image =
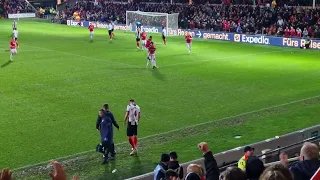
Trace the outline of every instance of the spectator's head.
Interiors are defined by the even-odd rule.
[[[168,165],[170,160],[170,156],[168,154],[164,153],[161,155],[161,163],[162,163],[167,166]]]
[[[250,156],[252,157],[249,157],[246,163],[246,170],[247,178],[250,179],[259,179],[260,175],[263,173],[264,169],[265,169],[264,164],[259,158],[255,156]]]
[[[178,156],[176,152],[171,152],[169,153],[170,159],[170,161],[176,161],[178,158]]]
[[[204,172],[203,168],[199,165],[195,164],[190,164],[187,168],[187,175],[185,179],[188,180],[195,180],[199,179],[200,180],[202,176],[203,177],[204,176]]]
[[[240,169],[241,168],[235,167],[230,167],[226,169],[223,173],[221,177],[223,177],[220,179],[225,180],[247,180],[247,178],[245,172]]]
[[[309,142],[306,142],[302,147],[300,153],[300,160],[309,160],[318,158],[319,154],[319,149],[317,145]]]
[[[254,148],[250,147],[251,146],[246,146],[244,149],[244,151],[245,155],[249,157],[253,155],[254,151]]]
[[[279,159],[280,161],[283,165],[288,163],[288,156],[286,152],[282,152],[279,156]]]
[[[177,180],[179,176],[177,172],[171,169],[170,169],[166,171],[166,179],[169,180]]]
[[[267,168],[263,173],[260,178],[260,180],[293,180],[293,178],[289,170],[289,169],[284,166],[280,164],[276,164]]]

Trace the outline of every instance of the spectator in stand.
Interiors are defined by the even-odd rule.
[[[319,153],[319,149],[317,145],[309,142],[306,142],[302,147],[300,153],[300,162],[297,163],[293,165],[290,169],[291,173],[292,173],[295,180],[310,180],[312,176],[313,176],[320,166]]]
[[[284,166],[280,164],[276,164],[267,168],[263,173],[260,178],[260,180],[293,180],[292,176],[289,170],[289,169]]]
[[[248,180],[258,180],[260,176],[263,172],[265,168],[264,165],[264,164],[258,157],[254,156],[250,156],[247,161],[246,164],[246,173]]]
[[[292,27],[291,26],[290,33],[290,37],[296,37],[296,32],[294,28]]]
[[[290,167],[289,166],[288,156],[286,152],[282,152],[279,156],[280,163],[284,166],[286,167]]]
[[[243,157],[241,157],[241,158],[238,162],[238,168],[242,169],[244,172],[246,169],[246,165],[248,159],[250,159],[248,158],[252,156],[254,152],[254,148],[250,147],[251,146],[246,146],[244,149],[244,153],[245,153]]]
[[[290,36],[290,30],[287,26],[284,32],[286,33],[284,33],[285,35],[283,36],[288,37]]]
[[[308,32],[307,28],[304,28],[303,34],[303,38],[309,37],[308,36]]]
[[[194,164],[190,164],[187,168],[187,176],[186,174],[185,180],[201,180],[205,179],[204,177],[204,173],[203,169],[200,165]]]
[[[236,167],[229,167],[222,173],[224,174],[222,174],[220,179],[223,180],[247,180],[247,176],[246,176],[245,172],[240,169]]]
[[[180,179],[183,179],[184,174],[183,171],[183,167],[181,166],[180,165],[177,159],[178,159],[178,156],[176,152],[171,152],[169,153],[170,159],[170,161],[168,167],[169,169],[173,170],[178,173]]]
[[[296,36],[300,38],[302,34],[302,30],[298,27],[296,30]]]
[[[179,177],[178,173],[175,171],[170,169],[166,171],[166,180],[177,180]]]
[[[209,180],[219,180],[220,172],[215,159],[206,142],[201,142],[198,146],[200,150],[204,153],[204,161],[206,173],[206,179]]]
[[[160,180],[165,178],[166,176],[166,172],[168,169],[168,165],[170,160],[170,156],[169,155],[164,153],[164,154],[161,155],[161,159],[159,164],[156,167],[154,171],[154,180]]]

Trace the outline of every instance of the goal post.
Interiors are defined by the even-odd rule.
[[[178,23],[179,13],[168,14],[168,13],[147,12],[137,11],[126,11],[126,25],[128,26],[132,26],[131,30],[134,31],[136,30],[136,23],[139,22],[141,23],[141,27],[148,32],[157,33],[161,33],[162,31],[162,27],[165,27],[167,32],[169,32],[172,30],[177,30],[178,28]],[[172,33],[167,33],[168,37]]]

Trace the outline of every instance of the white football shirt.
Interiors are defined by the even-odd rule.
[[[163,29],[162,31],[162,35],[165,36],[166,36],[167,32],[166,34],[166,29]]]
[[[140,107],[138,105],[134,104],[129,104],[127,107],[126,111],[128,112],[128,120],[131,124],[132,125],[136,125],[134,124],[138,125],[138,119],[140,111]]]
[[[113,25],[110,23],[109,22],[108,29],[109,30],[111,31],[113,29]]]
[[[18,31],[17,30],[13,30],[13,34],[15,38],[18,38]]]

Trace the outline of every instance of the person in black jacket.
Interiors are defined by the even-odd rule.
[[[301,161],[291,166],[290,170],[294,178],[294,180],[310,180],[311,178],[319,168],[320,166],[319,153],[319,149],[317,145],[309,142],[306,142],[301,149],[300,155],[300,159]]]
[[[111,152],[111,158],[109,159],[114,159],[116,152],[115,153],[115,148],[113,138],[113,127],[114,125],[119,131],[119,126],[116,121],[113,115],[109,110],[109,105],[107,104],[105,104],[103,105],[104,115],[109,117],[111,120],[113,125],[112,127],[111,125],[111,129],[109,133],[110,133],[110,142],[111,146],[110,144]],[[101,125],[101,120],[102,120],[101,116],[98,115],[98,117],[96,123],[96,128],[99,132],[100,131]]]
[[[178,161],[177,162],[178,156],[176,152],[171,152],[169,153],[170,159],[170,161],[168,167],[169,169],[173,170],[178,173],[180,179],[183,179],[184,175],[183,169],[182,165],[181,167]]]
[[[216,161],[212,153],[209,149],[208,144],[205,142],[201,142],[198,146],[200,150],[204,153],[204,161],[206,173],[206,180],[219,180],[220,172]]]
[[[170,160],[170,156],[169,155],[164,153],[164,154],[161,155],[161,160],[159,164],[158,164],[154,170],[154,180],[164,180],[166,177],[166,172],[168,169],[168,165]]]

